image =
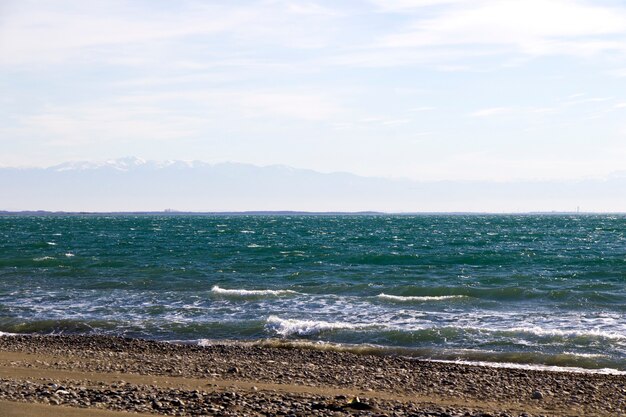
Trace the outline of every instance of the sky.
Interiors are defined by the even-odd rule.
[[[213,163],[228,161],[265,165],[279,164],[325,172],[351,172],[359,175],[420,180],[482,180],[493,181],[604,178],[626,169],[626,3],[621,0],[348,0],[186,1],[138,0],[134,1],[0,0],[0,166],[44,167],[75,160],[99,161],[133,155],[150,160],[198,160]]]

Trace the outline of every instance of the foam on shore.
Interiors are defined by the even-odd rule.
[[[374,344],[357,344],[337,343],[297,339],[288,340],[280,338],[271,338],[252,341],[231,341],[204,339],[197,341],[197,345],[204,346],[233,345],[252,346],[287,349],[300,349],[333,352],[345,352],[359,355],[396,356],[412,360],[482,367],[539,371],[610,375],[626,375],[626,371],[612,368],[586,368],[579,366],[555,365],[536,363],[519,363],[507,361],[508,357],[504,355],[499,355],[494,352],[493,360],[484,360],[488,355],[482,352],[467,350],[451,350],[443,351],[426,348],[411,348],[383,346]],[[586,357],[587,355],[570,352],[565,356],[574,357]],[[469,357],[475,356],[476,359],[460,359],[464,356]]]

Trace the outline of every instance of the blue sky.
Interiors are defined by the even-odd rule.
[[[281,164],[327,172],[345,171],[363,175],[425,180],[458,179],[492,180],[601,178],[626,169],[626,3],[619,1],[532,0],[212,1],[54,1],[2,0],[0,12],[0,166],[47,166],[71,160],[103,160],[130,155],[156,160],[238,161],[260,165]]]

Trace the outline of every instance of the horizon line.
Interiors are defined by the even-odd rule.
[[[319,216],[340,215],[382,216],[387,215],[409,216],[414,215],[626,215],[626,212],[616,211],[530,211],[508,212],[474,211],[420,211],[416,212],[376,211],[367,210],[355,211],[312,211],[290,210],[253,210],[231,211],[182,211],[166,209],[159,211],[155,210],[139,211],[76,211],[28,210],[0,210],[0,216],[29,215],[142,215],[185,216],[202,216],[249,215],[287,216],[292,215],[315,215]]]

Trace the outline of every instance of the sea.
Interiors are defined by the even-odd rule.
[[[408,356],[421,359],[502,366],[626,374],[626,215],[593,214],[427,215],[271,215],[187,215],[166,213],[129,215],[0,215],[0,331],[4,338],[16,334],[100,334],[195,344],[206,344],[231,341]]]

